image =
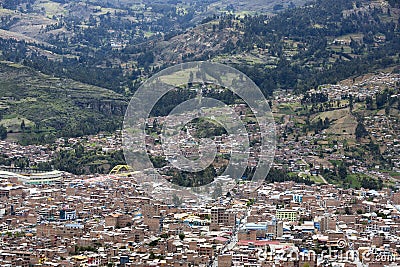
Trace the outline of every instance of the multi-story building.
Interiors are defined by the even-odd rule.
[[[276,211],[276,218],[280,220],[295,221],[297,221],[298,212],[295,210],[283,209],[281,209]]]
[[[213,207],[211,210],[211,224],[220,224],[228,226],[232,226],[235,225],[236,218],[236,214],[227,209],[225,208],[227,207]]]
[[[33,185],[50,184],[57,184],[61,183],[63,174],[63,172],[54,170],[56,171],[44,172],[40,172],[18,173],[7,171],[0,171],[0,179],[11,179],[16,178],[21,182],[25,184]]]

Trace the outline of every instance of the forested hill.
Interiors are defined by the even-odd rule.
[[[271,18],[265,15],[255,16],[248,16],[238,19],[232,16],[226,16],[220,19],[218,28],[232,27],[239,33],[237,42],[228,44],[229,50],[225,56],[217,56],[218,59],[232,64],[246,73],[263,89],[266,94],[271,94],[273,90],[278,88],[304,90],[326,83],[334,83],[343,79],[382,68],[399,64],[400,40],[399,29],[399,9],[391,6],[386,1],[360,1],[354,2],[343,0],[334,1],[322,0],[301,8],[291,9]]]
[[[3,40],[0,44],[3,59],[21,63],[34,68],[48,74],[75,79],[82,82],[104,87],[125,94],[131,94],[142,80],[162,68],[177,62],[167,60],[159,64],[155,64],[156,56],[154,48],[163,41],[167,41],[175,36],[179,36],[186,31],[191,32],[202,21],[208,21],[218,14],[228,13],[251,14],[256,10],[271,14],[288,6],[293,6],[303,4],[304,0],[263,1],[257,0],[246,3],[240,3],[231,0],[225,1],[212,0],[170,1],[152,1],[146,0],[140,1],[110,0],[106,1],[98,0],[79,1],[69,0],[1,0],[0,7],[0,36]],[[174,54],[180,51],[169,50]]]
[[[124,113],[127,102],[125,98],[110,90],[85,84],[68,79],[63,79],[41,74],[29,68],[15,63],[1,61],[0,66],[0,124],[8,128],[10,138],[16,137],[23,143],[45,143],[53,141],[57,136],[76,136],[92,134],[102,131],[114,131],[121,127],[121,119]]]
[[[284,1],[285,5],[274,5],[263,14],[243,10],[244,6],[230,4],[221,8],[221,1],[194,1],[163,5],[152,3],[128,5],[126,1],[112,1],[108,4],[93,0],[83,3],[75,1],[29,0],[3,1],[0,10],[0,60],[10,61],[47,75],[88,84],[90,88],[108,89],[128,99],[143,81],[161,69],[182,62],[196,60],[210,60],[228,64],[241,70],[251,77],[267,96],[277,89],[292,89],[303,91],[327,83],[331,83],[383,68],[399,65],[400,38],[399,27],[399,17],[400,13],[398,1],[371,0],[320,0],[301,6],[302,1]],[[66,132],[67,124],[54,125],[50,120],[44,126],[69,134],[83,134],[103,129],[96,121],[85,122],[91,130],[79,130],[75,133]],[[3,109],[2,117],[31,115],[30,120],[39,121],[37,112]],[[110,118],[110,125],[123,118],[117,114],[116,119]],[[95,93],[87,95],[88,99],[96,99],[96,91],[89,91]],[[40,91],[44,98],[51,90]],[[10,93],[20,90],[16,87]],[[62,107],[60,113],[66,111]],[[92,107],[97,105],[87,104]]]
[[[51,13],[44,6],[38,11],[38,1],[30,0],[33,11],[28,12],[27,4],[22,5],[13,12],[3,11],[0,27],[10,34],[10,38],[0,31],[0,44],[3,59],[21,63],[48,74],[70,78],[110,89],[119,93],[130,95],[145,78],[163,68],[183,61],[198,60],[212,60],[230,64],[244,71],[259,84],[267,95],[277,88],[292,88],[302,90],[327,82],[331,83],[345,78],[397,63],[399,47],[399,11],[397,2],[380,0],[374,1],[319,0],[302,7],[291,6],[285,11],[260,15],[250,15],[229,10],[215,14],[193,28],[192,17],[181,14],[178,7],[149,5],[144,11],[132,10],[123,5],[119,9],[112,6],[102,7],[89,4],[85,5],[53,3]],[[199,6],[181,7],[190,13],[197,7],[206,14],[204,3]],[[34,25],[28,30],[20,30],[29,23]],[[169,14],[170,18],[158,16],[162,13]],[[82,16],[77,16],[78,9],[84,11]],[[23,39],[21,34],[32,38]]]

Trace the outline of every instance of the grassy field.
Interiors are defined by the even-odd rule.
[[[337,109],[339,110],[335,110],[318,113],[318,115],[313,118],[311,122],[316,122],[320,117],[323,121],[325,118],[329,118],[329,120],[338,120],[345,117],[349,115],[349,110],[347,109]]]
[[[348,108],[344,108],[342,109],[334,110],[320,113],[312,119],[312,122],[316,122],[320,117],[323,121],[327,117],[331,122],[331,126],[326,130],[326,134],[327,133],[346,136],[346,138],[349,138],[349,135],[354,135],[355,129],[357,125],[356,118],[352,115],[350,113]]]
[[[21,132],[21,125],[23,121],[26,127],[34,127],[35,125],[35,123],[31,121],[26,118],[20,117],[14,117],[12,118],[7,118],[0,121],[0,125],[4,125],[8,130],[9,131],[14,133],[19,132]]]
[[[52,18],[55,14],[56,15],[64,14],[66,11],[60,3],[55,2],[47,0],[40,0],[42,1],[37,1],[35,5],[35,8],[40,9],[44,9],[48,18]]]
[[[323,178],[319,175],[308,175],[304,173],[299,174],[299,176],[303,178],[308,178],[312,181],[316,183],[323,184],[321,183],[325,183]]]
[[[367,175],[357,174],[349,174],[351,175],[347,175],[345,182],[349,184],[350,184],[351,187],[356,188],[360,188],[361,186],[361,184],[359,180],[362,176],[366,176]]]

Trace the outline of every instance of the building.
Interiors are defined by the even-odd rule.
[[[11,185],[13,186],[0,187],[0,197],[6,197],[21,196],[23,192],[23,189],[24,187],[16,185]]]
[[[232,265],[232,255],[219,255],[218,258],[218,267],[231,267]]]
[[[57,184],[61,183],[63,174],[63,172],[54,170],[56,171],[44,172],[39,172],[21,173],[21,174],[13,172],[7,171],[0,171],[0,179],[4,179],[7,180],[11,179],[16,178],[21,182],[25,184],[39,185],[42,184]]]
[[[297,194],[293,195],[293,201],[297,203],[302,203],[303,201],[303,195],[300,195]]]
[[[128,215],[117,213],[113,213],[108,215],[105,217],[105,224],[108,228],[108,226],[117,227],[123,227],[130,226],[132,223],[132,217]]]
[[[327,215],[326,216],[322,216],[320,220],[320,230],[323,234],[324,233],[329,230],[335,230],[336,228],[336,222],[335,218],[331,217]]]
[[[276,211],[276,218],[280,220],[295,221],[297,221],[297,216],[298,214],[296,210],[282,209]]]
[[[76,210],[66,209],[62,209],[64,210],[60,210],[60,214],[59,216],[60,220],[75,220],[76,218]]]
[[[232,213],[234,212],[230,212],[224,207],[213,207],[211,210],[211,224],[221,224],[227,226],[231,226],[235,225],[236,219],[236,214]]]

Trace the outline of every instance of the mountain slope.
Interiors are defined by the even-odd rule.
[[[127,103],[125,98],[118,94],[106,89],[81,83],[68,79],[61,79],[42,74],[24,66],[4,61],[0,63],[0,115],[2,119],[1,124],[5,124],[13,131],[19,130],[32,135],[47,135],[51,132],[55,135],[75,136],[75,135],[95,133],[101,130],[115,130],[122,118]],[[9,125],[9,121],[20,122],[22,117],[33,124],[26,124],[26,129],[19,129],[13,125]],[[20,120],[12,120],[18,118]]]

